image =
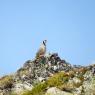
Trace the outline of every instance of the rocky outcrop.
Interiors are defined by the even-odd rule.
[[[17,71],[17,72],[12,75],[5,76],[1,78],[0,79],[0,95],[15,95],[13,94],[21,95],[28,90],[29,91],[32,93],[32,89],[36,90],[35,89],[35,86],[39,88],[44,86],[45,84],[45,88],[41,91],[45,94],[42,95],[95,95],[95,70],[94,72],[95,65],[86,66],[86,67],[78,65],[73,65],[73,66],[64,60],[59,57],[57,53],[52,53],[54,54],[48,54],[38,59],[30,60],[26,61],[23,66],[18,70]],[[31,94],[27,93],[29,94],[24,94],[27,95],[41,95],[39,94]],[[43,86],[37,84],[42,83],[44,84],[42,85]],[[61,72],[63,73],[60,73]]]
[[[8,87],[4,87],[6,84],[4,85],[2,86],[3,85],[0,85],[1,86],[0,90],[2,92],[8,93],[8,91],[17,92],[21,93],[19,92],[26,90],[31,90],[33,86],[34,85],[40,82],[44,81],[48,79],[48,77],[53,76],[53,74],[64,70],[64,71],[68,71],[72,68],[71,65],[64,60],[63,60],[59,57],[57,53],[53,53],[55,54],[49,54],[44,57],[43,57],[40,59],[29,60],[24,63],[23,67],[18,70],[14,75],[13,74],[11,78],[13,81],[11,83],[12,86],[9,87],[9,84]],[[7,88],[7,91],[6,90]]]

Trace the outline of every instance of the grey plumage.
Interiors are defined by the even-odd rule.
[[[37,53],[36,54],[36,58],[39,58],[44,56],[46,52],[46,42],[48,41],[44,40],[41,45]]]

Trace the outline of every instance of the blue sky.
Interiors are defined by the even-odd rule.
[[[36,51],[37,51],[42,40],[46,39],[48,40],[47,47],[47,52],[55,53],[58,52],[61,57],[61,58],[66,59],[69,63],[74,64],[87,65],[95,62],[95,0],[0,0],[0,76],[14,72],[23,65],[26,60],[30,59],[34,59]]]

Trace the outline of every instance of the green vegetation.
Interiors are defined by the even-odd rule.
[[[83,80],[82,77],[83,79],[83,74],[82,73],[78,75],[80,76],[76,77],[80,80],[81,80],[81,82],[76,84],[77,83],[72,83],[74,82],[70,83],[69,80],[69,79],[74,77],[74,72],[72,71],[68,71],[70,72],[65,73],[67,72],[60,72],[53,75],[52,77],[48,78],[48,80],[44,82],[38,83],[40,84],[35,85],[33,89],[29,91],[25,91],[22,95],[45,95],[46,90],[51,87],[56,87],[62,90],[71,91],[71,89],[78,87],[82,85]],[[4,76],[4,78],[3,76],[1,80],[0,78],[0,86],[4,89],[11,88],[13,83],[13,80],[12,76]],[[17,95],[15,93],[11,93],[10,95]],[[23,69],[22,71],[24,71]]]
[[[44,95],[44,94],[48,87],[56,87],[60,88],[60,86],[61,86],[67,82],[69,78],[70,77],[66,74],[67,73],[61,72],[54,75],[54,76],[49,78],[46,82],[42,83],[40,83],[33,88],[32,91],[28,91],[23,94],[24,95]]]
[[[74,75],[75,75],[73,71],[69,71],[68,73],[64,72],[57,73],[52,76],[53,77],[48,78],[48,80],[46,82],[40,83],[35,86],[34,87],[31,91],[28,91],[21,95],[45,95],[46,90],[51,87],[56,87],[60,89],[61,90],[65,90],[69,92],[72,92],[73,89],[76,88],[80,87],[82,84],[84,80],[84,77],[83,76],[85,72],[85,70],[82,70],[82,73],[78,75],[80,76],[76,77],[79,78],[77,79],[81,81],[77,83],[73,82],[70,82],[69,79],[74,77]]]
[[[0,87],[3,89],[11,88],[13,84],[13,80],[12,76],[5,76],[1,78],[0,81]]]
[[[35,86],[32,90],[33,91],[27,91],[22,95],[44,95],[45,90],[47,87],[46,83],[39,83],[39,84]]]
[[[12,92],[11,91],[10,95],[18,95],[16,93]]]
[[[62,85],[68,81],[69,77],[66,73],[62,72],[56,74],[55,75],[47,80],[47,85],[48,83],[49,87],[58,87]]]

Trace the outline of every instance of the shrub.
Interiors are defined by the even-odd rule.
[[[12,92],[11,91],[10,95],[18,95],[16,93]]]
[[[66,73],[62,72],[55,74],[54,76],[49,78],[47,81],[48,86],[51,87],[57,87],[62,85],[67,82],[69,77],[68,76]]]
[[[44,95],[44,94],[48,87],[56,87],[60,88],[61,85],[65,84],[68,80],[69,76],[65,73],[63,72],[61,72],[54,75],[54,76],[49,78],[46,82],[42,83],[40,83],[37,85],[30,91],[25,92],[23,95]]]
[[[0,88],[3,89],[11,88],[13,84],[13,80],[12,76],[5,76],[1,78],[0,81]]]
[[[39,83],[39,84],[35,86],[32,90],[33,91],[28,91],[23,94],[24,95],[43,95],[48,85],[45,83]]]

